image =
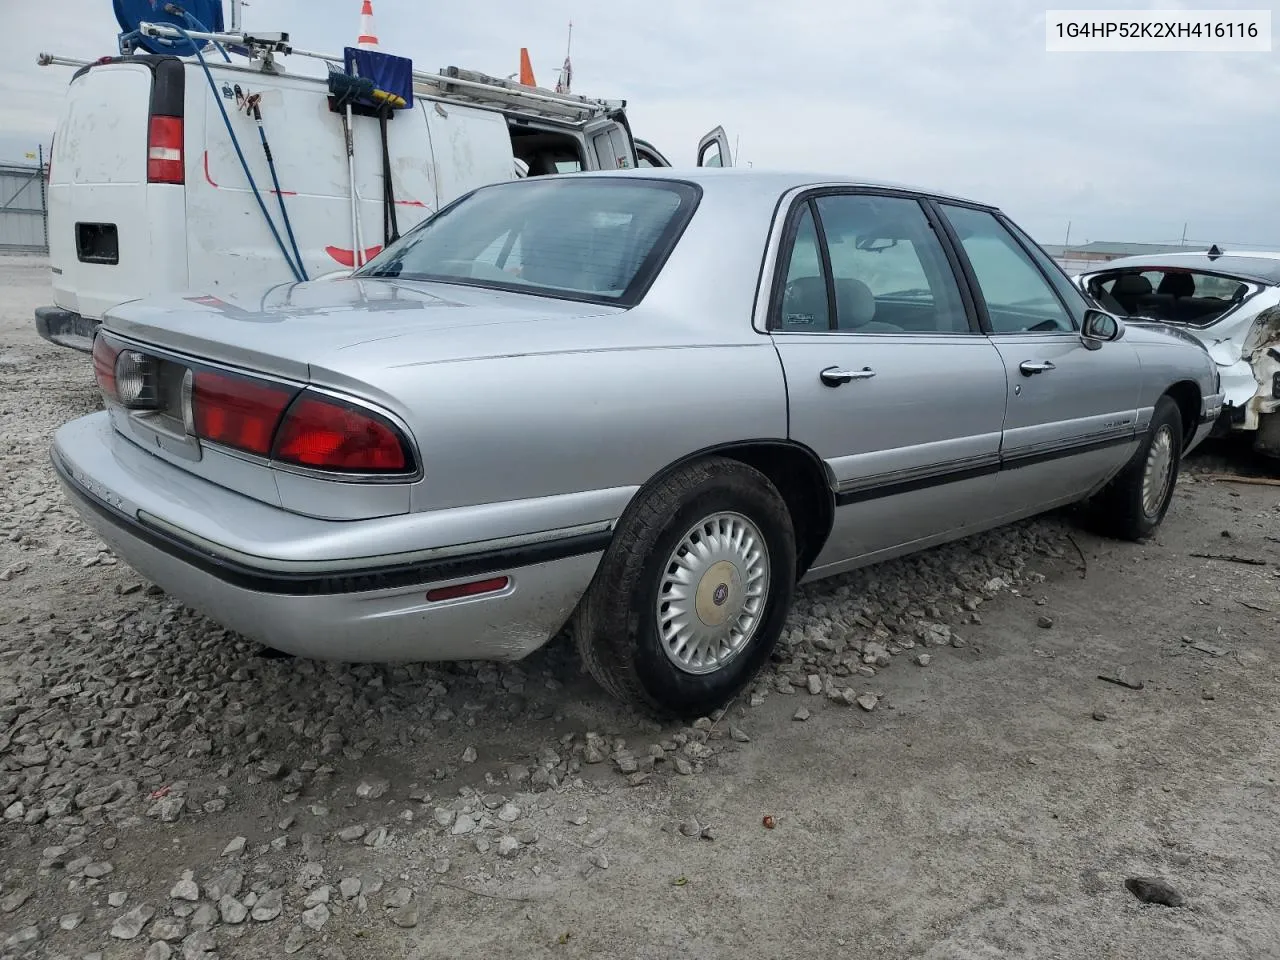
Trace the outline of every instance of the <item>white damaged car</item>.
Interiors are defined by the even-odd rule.
[[[1224,252],[1215,246],[1206,252],[1181,252],[1115,259],[1100,269],[1081,273],[1074,278],[1078,285],[1101,306],[1131,323],[1149,320],[1171,325],[1195,337],[1204,345],[1218,366],[1224,400],[1219,429],[1223,432],[1252,432],[1256,452],[1280,459],[1280,252]]]

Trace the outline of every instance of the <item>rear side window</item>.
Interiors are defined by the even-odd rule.
[[[632,306],[643,295],[693,213],[700,195],[696,186],[679,182],[586,178],[568,180],[525,180],[480,188],[414,230],[369,263],[358,275],[443,281]]]
[[[783,294],[778,329],[790,332],[814,332],[829,330],[829,300],[819,247],[819,241],[811,206],[806,204],[798,222],[789,261]]]
[[[836,326],[838,330],[867,333],[969,333],[968,321],[953,272],[919,202],[911,198],[868,195],[834,195],[817,198],[816,204],[828,248],[836,300]]]

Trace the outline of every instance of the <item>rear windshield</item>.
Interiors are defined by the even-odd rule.
[[[658,272],[698,202],[698,188],[682,182],[582,176],[562,179],[526,180],[481,188],[449,207],[389,247],[356,275],[443,281],[571,299],[629,305],[637,303]]]

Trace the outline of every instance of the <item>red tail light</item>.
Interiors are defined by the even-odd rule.
[[[183,184],[185,180],[184,149],[184,121],[181,117],[154,116],[150,118],[147,166],[148,182],[157,183]]]
[[[105,398],[112,400],[118,400],[115,371],[119,350],[110,344],[101,336],[96,336],[92,352],[93,367],[96,381]]]
[[[412,459],[398,430],[382,417],[354,405],[320,395],[303,393],[286,414],[275,444],[274,459],[317,469],[371,473],[402,473],[412,469]]]
[[[195,434],[200,438],[265,457],[270,454],[274,435],[282,416],[298,391],[294,388],[235,375],[196,370],[193,377],[192,396],[192,409]]]

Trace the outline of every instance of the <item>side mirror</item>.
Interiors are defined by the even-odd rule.
[[[1123,324],[1118,318],[1107,312],[1096,309],[1088,309],[1085,314],[1081,331],[1081,335],[1085,345],[1093,349],[1100,347],[1102,343],[1119,340],[1123,336],[1124,330]]]

